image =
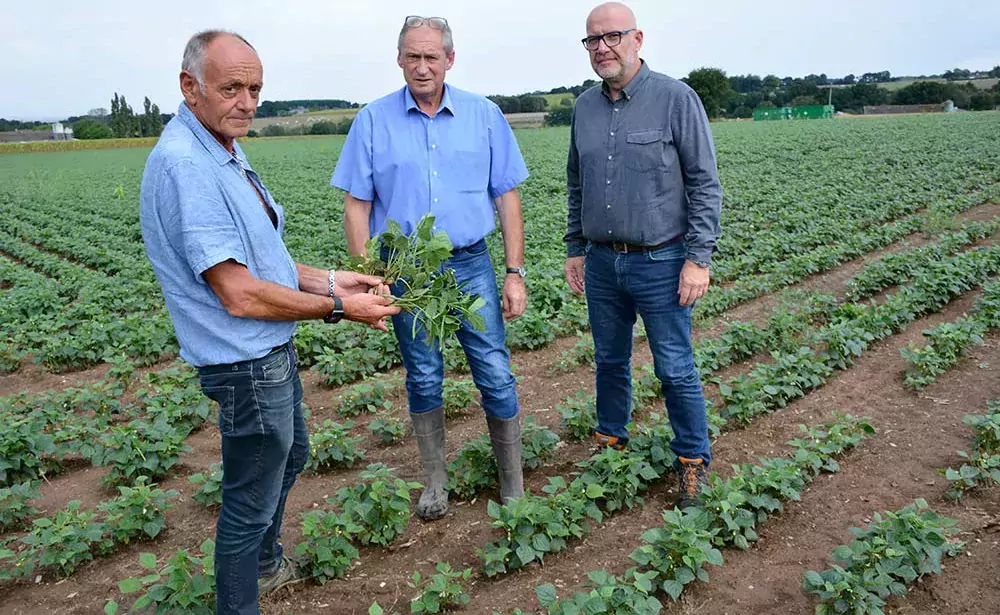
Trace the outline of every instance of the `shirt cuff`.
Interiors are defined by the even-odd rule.
[[[586,249],[586,242],[567,242],[567,258],[577,257],[585,255]]]
[[[687,252],[686,259],[692,261],[711,264],[713,249],[712,247],[697,247],[689,246]]]

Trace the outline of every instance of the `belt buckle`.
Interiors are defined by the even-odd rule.
[[[615,251],[622,252],[628,254],[629,252],[627,243],[619,242],[612,242],[612,246]]]

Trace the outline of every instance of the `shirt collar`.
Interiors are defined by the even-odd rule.
[[[216,138],[207,130],[190,109],[184,101],[179,107],[177,116],[192,132],[202,145],[212,156],[220,166],[225,164],[235,159],[242,164],[239,145],[234,140],[234,153],[230,152],[218,142]]]
[[[454,107],[450,93],[450,89],[448,85],[444,83],[444,90],[441,103],[437,111],[438,114],[447,109],[454,117]],[[403,87],[406,108],[407,112],[415,109],[419,111],[420,109],[417,103],[411,93],[408,86]]]
[[[638,92],[643,84],[649,76],[650,70],[644,59],[640,59],[640,68],[628,84],[622,91],[623,98],[627,101]],[[602,81],[601,89],[604,94],[610,98],[610,89],[606,81]]]

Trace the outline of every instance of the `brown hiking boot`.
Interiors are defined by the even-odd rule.
[[[703,503],[701,494],[703,487],[707,485],[707,474],[704,460],[679,457],[678,477],[679,481],[679,493],[677,503],[677,507],[681,509],[701,506]]]
[[[628,441],[627,439],[610,436],[594,431],[594,439],[597,446],[595,453],[599,453],[604,448],[610,447],[620,451],[625,449]]]

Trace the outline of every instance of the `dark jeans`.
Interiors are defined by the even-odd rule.
[[[278,541],[287,495],[306,462],[309,451],[308,433],[302,412],[302,388],[297,369],[298,361],[294,346],[289,342],[260,359],[230,364],[198,368],[203,393],[219,403],[219,427],[222,435],[223,501],[217,524],[215,545],[216,615],[258,615],[258,576],[276,571],[282,557],[282,547]]]
[[[472,246],[454,251],[453,256],[444,263],[443,267],[453,269],[459,285],[467,292],[477,294],[487,302],[480,312],[485,320],[485,330],[481,332],[463,322],[456,336],[465,352],[474,381],[482,396],[482,406],[488,416],[506,419],[517,415],[519,411],[515,380],[510,368],[510,359],[495,273],[486,243],[483,239]],[[406,384],[410,411],[417,414],[428,412],[442,406],[442,386],[444,374],[443,356],[439,347],[428,344],[424,330],[418,327],[416,337],[412,335],[413,318],[407,311],[393,317],[393,326],[406,372]],[[403,293],[403,283],[397,282],[392,288],[392,294],[398,296]]]
[[[585,286],[589,315],[595,346],[598,431],[605,435],[628,438],[626,426],[631,420],[631,359],[633,331],[637,313],[642,317],[653,356],[655,373],[660,381],[670,422],[676,436],[670,446],[676,455],[710,462],[707,416],[702,384],[694,362],[691,341],[691,307],[680,306],[678,292],[680,272],[685,262],[686,245],[681,241],[653,250],[620,254],[606,245],[588,244],[585,263]]]

